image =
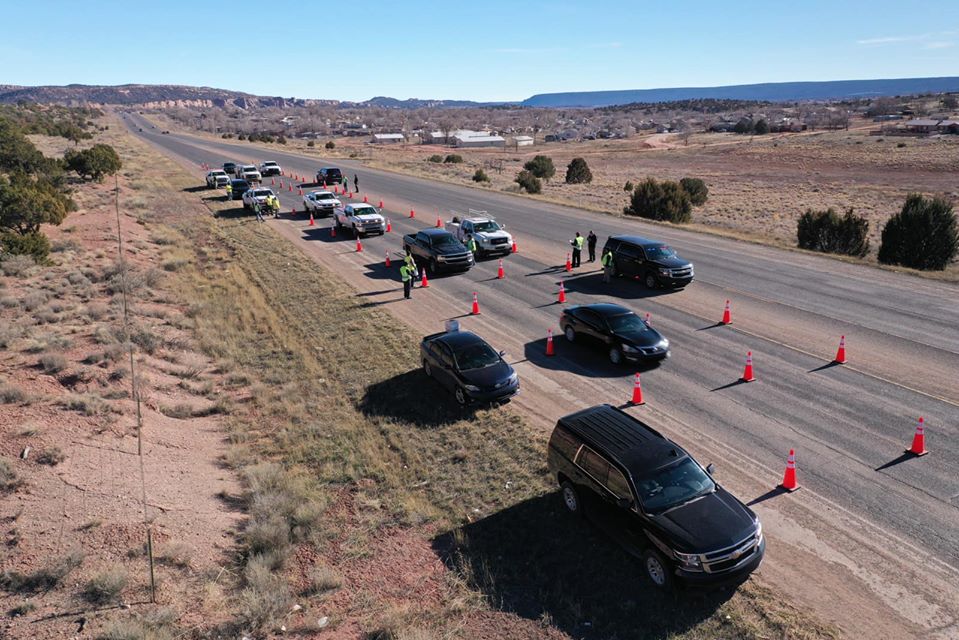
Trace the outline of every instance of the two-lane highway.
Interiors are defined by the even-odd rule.
[[[801,493],[757,503],[774,539],[814,554],[861,581],[889,608],[920,630],[959,635],[959,476],[952,465],[959,452],[959,287],[863,266],[543,203],[492,192],[431,182],[335,161],[336,165],[360,174],[360,186],[373,202],[385,199],[395,232],[364,241],[364,253],[350,252],[351,238],[331,240],[324,220],[310,228],[304,219],[270,221],[270,225],[362,292],[367,304],[381,304],[417,329],[435,332],[445,318],[468,313],[472,292],[478,291],[483,315],[462,321],[515,357],[525,388],[517,403],[544,426],[563,413],[602,401],[618,404],[628,398],[630,370],[614,368],[579,345],[568,345],[559,337],[554,359],[542,355],[546,328],[558,330],[557,283],[563,282],[573,303],[619,299],[639,313],[651,312],[655,324],[673,343],[675,357],[642,376],[650,406],[635,410],[664,431],[718,461],[723,481],[758,498],[778,480],[788,448],[799,450]],[[521,253],[506,258],[507,280],[496,280],[496,261],[483,261],[467,274],[435,279],[428,291],[416,290],[409,304],[401,300],[397,277],[382,266],[384,252],[400,250],[400,236],[467,208],[487,210],[517,235]],[[559,269],[574,231],[600,234],[633,233],[664,239],[696,263],[697,281],[681,292],[648,291],[639,283],[620,280],[605,287],[594,264],[567,274]],[[323,162],[319,159],[181,134],[157,135],[144,120],[132,115],[144,130],[142,137],[195,167],[204,161],[215,167],[228,160],[277,160],[287,169],[310,177]],[[921,459],[899,459],[920,414],[927,418],[927,443],[933,454]],[[736,385],[747,349],[755,355],[758,383]],[[851,361],[847,366],[829,367],[840,333],[849,338]],[[734,325],[714,327],[726,298],[734,301]],[[300,202],[294,191],[279,193],[285,209]],[[913,601],[894,594],[907,590],[924,606],[910,609]],[[417,210],[416,221],[404,216],[411,207]]]

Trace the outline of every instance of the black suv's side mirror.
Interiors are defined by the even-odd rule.
[[[706,472],[710,475],[712,476],[715,472],[715,465],[711,462],[706,468]]]
[[[632,507],[633,501],[629,498],[617,498],[617,506],[623,509],[629,509]]]

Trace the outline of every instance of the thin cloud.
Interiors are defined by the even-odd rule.
[[[937,41],[935,42],[929,42],[924,45],[922,49],[943,49],[950,48],[955,46],[955,42],[947,41]]]
[[[856,40],[856,44],[862,46],[879,46],[899,44],[913,42],[924,42],[923,48],[933,49],[940,48],[947,48],[953,45],[952,41],[941,40],[945,38],[951,38],[959,34],[959,30],[950,30],[931,33],[876,37]],[[931,42],[929,41],[934,38],[941,39]]]
[[[856,42],[858,45],[869,46],[873,46],[918,41],[929,37],[931,34],[925,34],[921,35],[899,36],[893,36],[881,37],[857,40]]]
[[[491,53],[510,54],[527,54],[550,53],[562,51],[564,49],[556,48],[497,48],[490,50]]]

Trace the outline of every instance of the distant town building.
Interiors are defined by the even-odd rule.
[[[405,136],[401,133],[386,133],[384,134],[373,134],[372,139],[372,143],[387,144],[393,144],[405,142]]]
[[[534,143],[534,138],[529,136],[514,136],[513,139],[514,142],[517,147],[532,146]]]
[[[506,140],[502,136],[496,135],[468,135],[458,134],[452,137],[452,145],[456,147],[468,148],[485,147],[505,147]],[[475,134],[480,132],[469,132]]]
[[[905,126],[908,131],[915,133],[926,134],[935,132],[936,129],[939,124],[939,120],[925,119],[915,119],[905,122]]]

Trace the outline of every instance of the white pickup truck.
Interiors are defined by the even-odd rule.
[[[341,202],[332,192],[323,190],[318,190],[308,193],[303,196],[303,205],[306,212],[325,215],[330,215],[338,208],[342,206]]]
[[[277,162],[273,161],[264,161],[260,166],[260,173],[265,177],[275,175],[282,175],[282,170],[280,166]]]
[[[358,203],[360,204],[348,204],[344,207],[335,209],[333,214],[335,227],[338,231],[344,227],[350,228],[355,236],[364,236],[374,233],[385,234],[385,220],[375,207],[369,204]]]
[[[255,165],[242,165],[237,171],[237,176],[245,180],[250,183],[257,183],[262,181],[262,176],[261,174]]]
[[[206,176],[206,183],[208,188],[217,188],[224,187],[230,183],[230,178],[224,170],[210,170]]]
[[[256,204],[263,205],[268,197],[276,195],[270,188],[254,187],[256,188],[251,188],[243,193],[242,200],[244,208],[250,210],[254,209]]]
[[[449,231],[454,234],[459,241],[466,245],[471,234],[477,245],[477,257],[498,254],[510,254],[513,239],[511,235],[505,231],[503,226],[496,222],[493,218],[485,216],[485,212],[470,210],[470,216],[463,218],[456,216],[447,225]]]

